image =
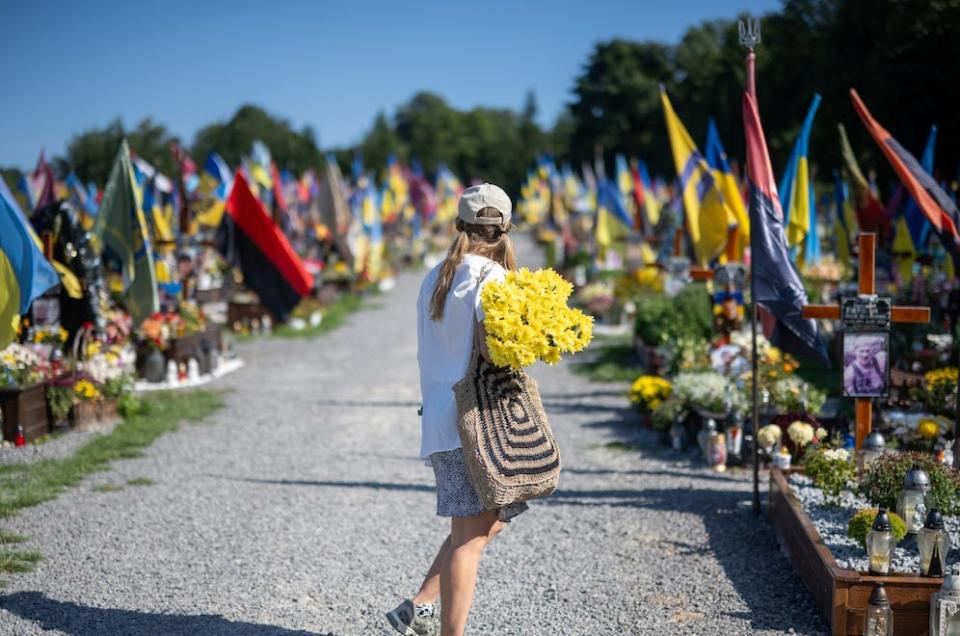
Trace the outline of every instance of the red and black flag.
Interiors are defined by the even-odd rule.
[[[313,277],[306,270],[287,239],[267,214],[262,204],[252,193],[242,171],[237,170],[231,192],[225,207],[225,212],[217,236],[217,245],[228,261],[240,267],[246,286],[257,294],[265,307],[280,321],[284,321],[303,296],[309,294],[313,286]]]
[[[855,90],[850,88],[850,94],[856,111],[923,214],[935,229],[945,248],[953,254],[957,263],[960,238],[958,227],[960,220],[956,204],[912,155],[874,119]]]
[[[749,216],[751,232],[751,267],[755,290],[755,301],[771,315],[764,318],[764,333],[773,344],[785,351],[797,354],[812,353],[827,362],[828,357],[815,320],[803,318],[802,310],[807,301],[807,296],[795,264],[790,258],[784,231],[783,216],[756,102],[749,92],[745,92],[743,102],[743,115],[747,150]]]

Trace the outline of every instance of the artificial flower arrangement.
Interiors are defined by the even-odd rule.
[[[89,379],[83,378],[74,382],[72,387],[75,398],[80,401],[95,401],[101,397],[101,391],[94,382]]]
[[[45,376],[48,365],[43,358],[27,347],[13,342],[0,352],[0,387],[17,387],[29,385],[42,380]]]
[[[938,455],[951,446],[953,424],[951,419],[943,415],[938,415],[927,412],[909,412],[898,410],[886,410],[881,412],[880,427],[882,433],[900,449],[932,452]]]
[[[697,411],[720,413],[726,413],[728,409],[735,413],[746,413],[747,403],[730,379],[714,371],[699,371],[679,373],[674,379],[670,396],[653,411],[653,421],[656,428],[665,429],[678,419],[685,418]]]
[[[659,376],[643,375],[637,378],[631,386],[630,395],[631,402],[638,407],[641,412],[648,414],[659,408],[662,403],[671,396],[672,388],[671,382]]]
[[[45,327],[41,328],[34,328],[31,339],[34,344],[50,344],[58,346],[62,346],[67,340],[69,333],[62,327]]]
[[[958,378],[958,369],[954,367],[945,367],[933,370],[924,373],[922,385],[914,393],[914,397],[924,404],[927,409],[934,413],[942,415],[951,415],[955,413],[956,397]]]
[[[486,341],[493,363],[499,366],[520,369],[540,360],[555,365],[564,353],[575,353],[585,348],[592,339],[593,322],[591,317],[566,305],[572,291],[572,285],[551,269],[532,271],[524,269],[508,272],[503,281],[492,281],[483,286],[481,302],[485,315],[484,325],[487,333]]]
[[[578,304],[585,307],[594,315],[602,315],[609,311],[613,306],[615,301],[613,288],[606,284],[601,282],[595,282],[584,286],[576,293],[576,300]]]

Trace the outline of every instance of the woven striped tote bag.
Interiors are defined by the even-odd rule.
[[[511,504],[552,494],[557,488],[561,465],[560,454],[544,410],[536,381],[524,372],[495,366],[484,360],[475,347],[465,378],[454,386],[458,410],[458,425],[465,461],[471,482],[485,508],[492,510]]]

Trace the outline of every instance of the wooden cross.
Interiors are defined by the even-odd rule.
[[[859,258],[858,291],[860,296],[870,296],[875,294],[875,275],[876,233],[860,233],[859,238]],[[856,449],[860,448],[865,437],[870,433],[872,426],[872,400],[868,398],[856,398],[856,427],[855,431]],[[891,312],[891,321],[895,323],[927,323],[930,319],[930,309],[926,307],[893,306]],[[842,317],[840,305],[804,305],[802,312],[804,318],[838,320]]]

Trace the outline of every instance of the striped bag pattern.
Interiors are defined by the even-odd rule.
[[[458,409],[458,426],[466,464],[472,484],[485,508],[491,510],[510,504],[550,495],[557,488],[561,465],[560,454],[545,413],[536,381],[524,372],[498,367],[486,362],[475,349],[465,377],[454,386]]]

